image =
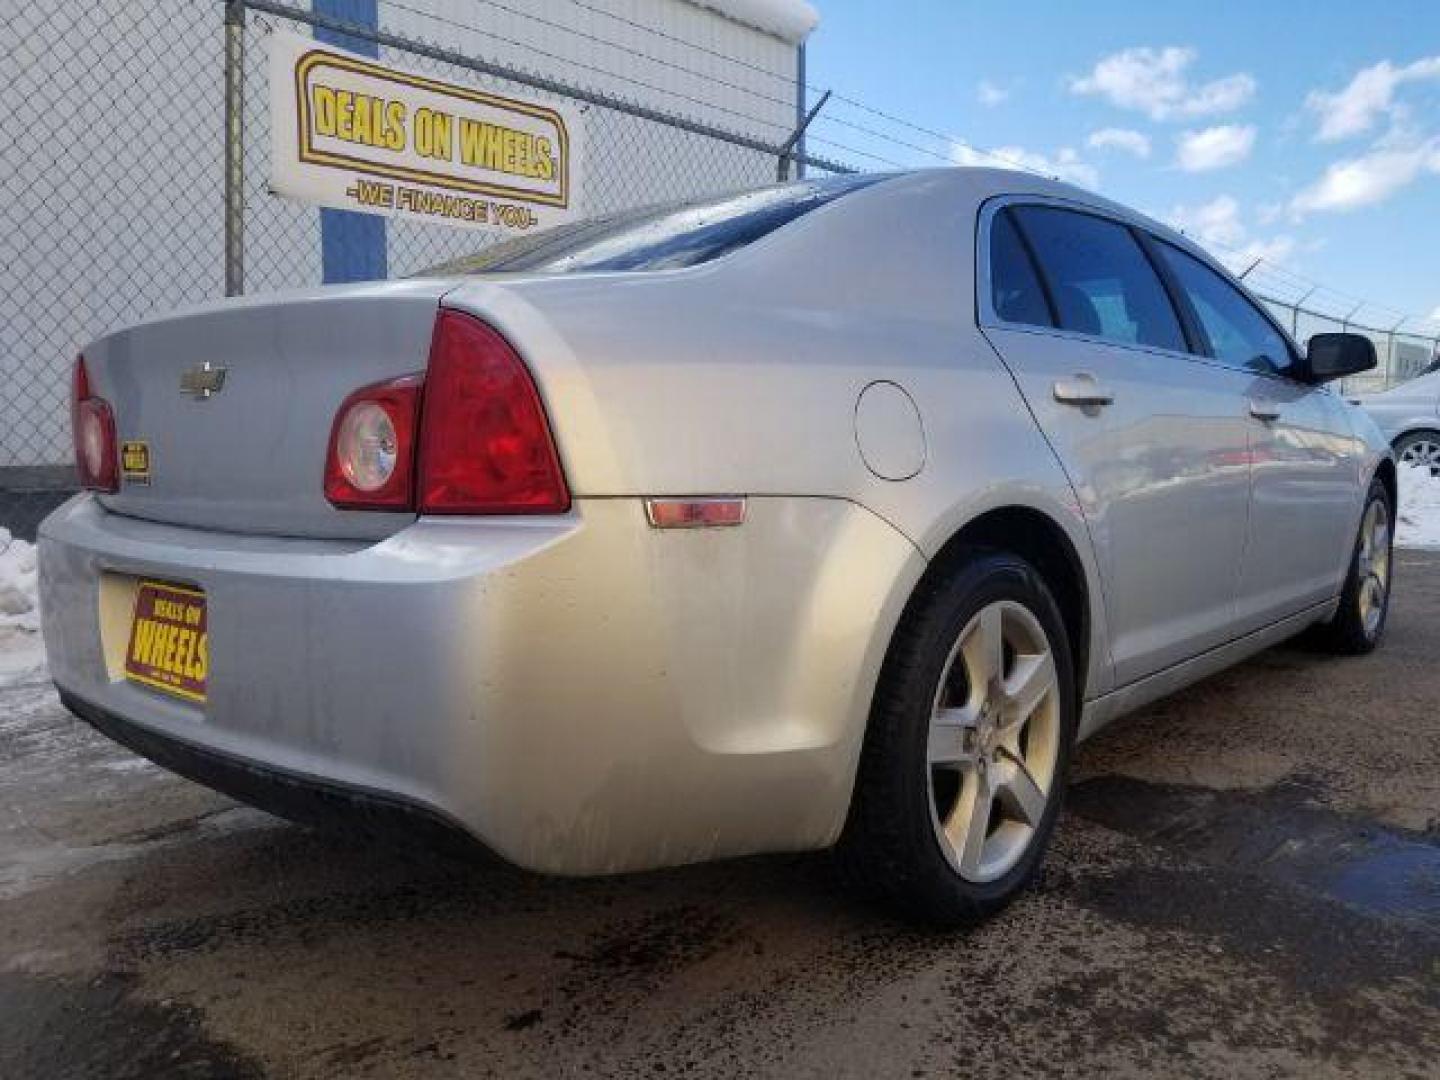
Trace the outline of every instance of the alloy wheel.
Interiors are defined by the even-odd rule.
[[[1001,877],[1018,863],[1036,834],[1052,797],[1060,745],[1060,700],[1056,665],[1040,621],[1021,603],[1001,600],[983,607],[968,623],[950,651],[934,702],[929,730],[927,767],[932,820],[942,849],[954,869],[966,880],[985,883]]]
[[[1419,438],[1406,443],[1400,457],[1402,463],[1428,468],[1432,474],[1440,474],[1440,441],[1424,438]]]
[[[1391,531],[1389,510],[1384,501],[1376,498],[1368,506],[1362,525],[1358,561],[1359,588],[1357,593],[1361,622],[1367,638],[1373,638],[1378,631],[1384,614],[1387,601],[1391,566]]]

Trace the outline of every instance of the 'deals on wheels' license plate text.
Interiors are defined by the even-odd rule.
[[[205,596],[200,590],[159,582],[143,581],[138,586],[124,671],[129,679],[195,702],[204,702],[208,669],[207,613]]]

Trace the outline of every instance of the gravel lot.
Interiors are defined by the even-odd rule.
[[[997,920],[958,936],[907,931],[838,890],[823,856],[764,858],[602,881],[556,881],[303,831],[162,773],[94,735],[60,709],[41,672],[0,677],[0,1077],[898,1076],[1440,1076],[1440,555],[1400,552],[1390,635],[1377,656],[1338,662],[1294,648],[1277,649],[1111,728],[1085,747],[1057,843],[1040,886]]]

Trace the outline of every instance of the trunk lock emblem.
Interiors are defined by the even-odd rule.
[[[207,361],[183,371],[180,380],[180,392],[203,401],[220,392],[224,384],[227,371],[226,366],[214,365]]]

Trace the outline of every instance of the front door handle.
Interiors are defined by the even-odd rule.
[[[1249,404],[1249,411],[1251,416],[1262,421],[1269,422],[1279,419],[1280,415],[1280,410],[1278,406],[1268,402],[1251,400]]]
[[[1099,384],[1093,375],[1088,373],[1077,373],[1073,378],[1060,380],[1054,383],[1053,396],[1057,402],[1082,408],[1096,408],[1110,405],[1114,400],[1113,392]]]

